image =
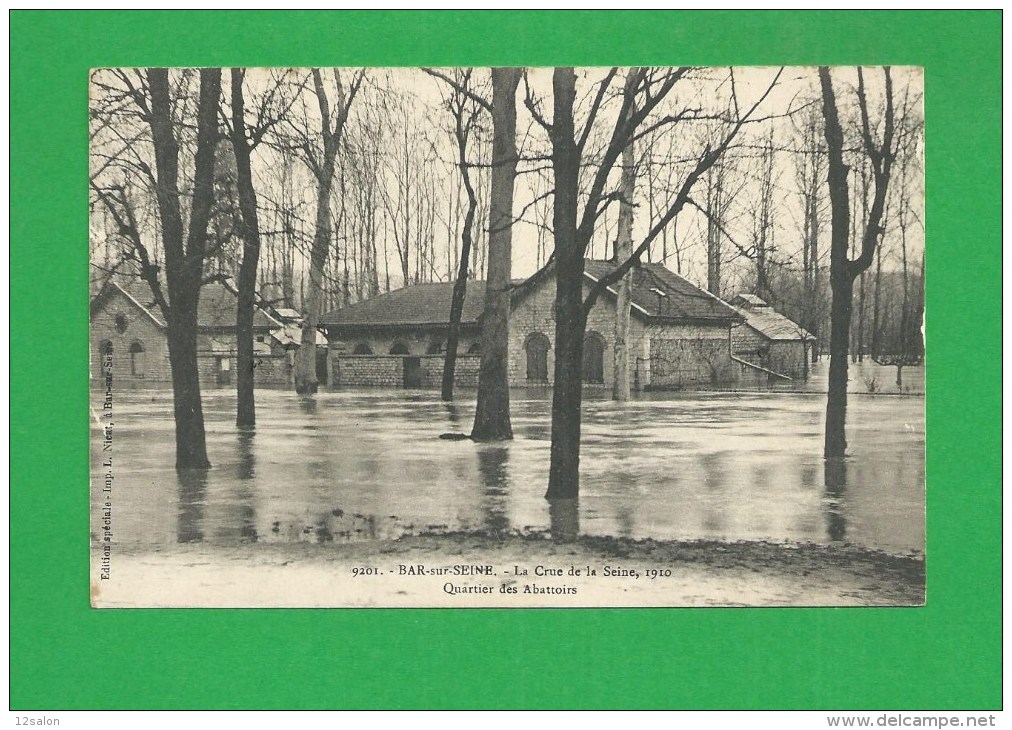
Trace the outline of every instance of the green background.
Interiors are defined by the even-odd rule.
[[[994,709],[1001,704],[1000,174],[1001,12],[211,12],[14,12],[10,15],[11,91],[11,497],[11,708],[20,709],[178,708],[711,708]],[[924,609],[443,610],[90,610],[88,601],[87,214],[87,83],[89,67],[148,65],[399,65],[858,64],[918,64],[926,67],[928,396],[928,601]]]

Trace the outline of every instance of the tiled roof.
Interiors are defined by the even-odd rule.
[[[380,325],[391,326],[400,325],[417,326],[446,324],[449,320],[453,282],[420,284],[389,292],[358,303],[329,312],[320,317],[320,326],[371,326]],[[485,281],[468,281],[461,319],[463,325],[477,324],[484,307]]]
[[[212,282],[202,286],[198,306],[198,327],[234,328],[236,323],[237,295],[233,287],[221,282]],[[255,308],[253,326],[258,327],[278,327],[282,326],[280,322],[259,308]]]
[[[321,326],[421,326],[444,325],[448,322],[453,286],[451,282],[415,285],[394,291],[324,314],[320,319]],[[633,312],[642,317],[670,320],[698,320],[741,321],[742,317],[734,308],[665,268],[662,264],[646,263],[637,268],[632,294]],[[463,325],[477,324],[484,305],[485,281],[469,281],[461,321]],[[587,259],[584,264],[589,283],[595,282],[615,269],[613,262]],[[526,282],[516,282],[515,299],[521,299],[534,288],[534,284],[552,272],[543,270]],[[607,289],[610,295],[615,297],[615,285]]]
[[[750,306],[759,307],[768,306],[766,302],[755,294],[739,293],[731,301],[732,305],[739,306]]]
[[[97,313],[107,299],[115,293],[118,292],[150,318],[158,326],[163,328],[167,326],[161,316],[161,312],[154,302],[150,289],[146,283],[137,281],[130,281],[118,282],[111,279],[107,279],[98,293],[92,299],[90,305],[90,313],[92,317]]]
[[[642,263],[635,271],[632,293],[633,311],[643,316],[664,319],[741,321],[741,315],[733,307],[658,263]],[[614,262],[588,259],[585,263],[585,272],[595,280],[599,280],[614,270],[617,266]],[[608,289],[614,295],[618,285],[614,284]]]
[[[757,331],[768,339],[777,341],[814,340],[814,336],[798,324],[767,306],[756,308],[742,308],[738,310],[746,319],[746,324]]]

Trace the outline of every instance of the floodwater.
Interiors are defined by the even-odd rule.
[[[921,396],[853,393],[848,402],[848,459],[827,468],[821,456],[825,396],[817,393],[661,393],[619,405],[588,389],[584,399],[580,503],[551,505],[544,499],[549,461],[550,391],[512,391],[513,442],[491,445],[438,439],[443,432],[468,433],[474,416],[474,391],[463,392],[456,404],[444,404],[434,391],[362,390],[322,392],[309,399],[281,390],[257,391],[258,424],[255,433],[240,433],[234,428],[235,396],[230,390],[210,390],[203,395],[211,471],[176,475],[171,391],[114,391],[112,451],[103,452],[100,423],[92,420],[93,540],[99,535],[104,458],[113,457],[112,530],[115,544],[166,545],[197,542],[226,546],[244,543],[327,543],[391,538],[418,533],[475,530],[495,533],[572,532],[634,538],[798,541],[853,544],[898,554],[924,551],[924,401]],[[100,413],[103,393],[93,393],[95,413]]]

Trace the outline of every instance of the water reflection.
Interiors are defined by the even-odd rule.
[[[550,505],[543,497],[548,474],[550,402],[528,396],[514,400],[511,412],[517,438],[506,445],[437,440],[442,431],[465,429],[473,415],[474,400],[441,403],[437,393],[409,397],[395,392],[326,392],[304,399],[287,392],[258,391],[258,424],[254,433],[235,430],[235,395],[223,392],[206,396],[209,459],[216,466],[206,473],[174,471],[171,392],[122,395],[116,477],[132,487],[119,493],[117,542],[128,543],[339,542],[458,530],[551,532],[554,538],[571,539],[578,534],[670,539],[846,541],[892,552],[924,549],[923,400],[911,398],[853,398],[849,437],[855,452],[845,464],[825,463],[821,456],[822,396],[691,395],[631,402],[622,416],[609,401],[592,401],[585,414],[581,466],[581,513],[574,503]],[[101,430],[93,429],[93,475],[101,474]],[[100,482],[93,479],[93,493],[100,496]]]
[[[726,519],[725,510],[721,508],[723,494],[726,490],[728,475],[726,452],[719,451],[705,454],[699,457],[700,465],[703,477],[703,484],[706,490],[712,497],[707,500],[702,519],[704,529],[711,534],[719,534],[724,528]]]
[[[237,433],[237,449],[238,457],[237,478],[240,480],[250,480],[254,478],[256,473],[256,465],[255,456],[253,450],[255,435],[255,431],[242,430]]]
[[[178,489],[178,504],[177,541],[181,543],[202,542],[204,538],[202,524],[206,502],[207,486],[209,470],[203,469],[192,469],[177,471]]]
[[[457,424],[461,421],[460,410],[456,403],[450,402],[444,402],[443,405],[447,415],[448,419],[451,424]]]
[[[554,499],[549,501],[549,507],[550,529],[553,540],[559,542],[571,542],[578,537],[580,528],[579,515],[579,499]]]
[[[484,528],[493,533],[502,533],[508,531],[510,526],[508,503],[510,488],[509,458],[510,452],[509,447],[497,445],[480,447],[477,452],[479,473],[483,490],[481,506]]]
[[[825,463],[825,499],[827,515],[827,530],[830,541],[841,541],[845,539],[847,525],[844,513],[844,497],[847,486],[847,463],[846,458],[826,458]]]

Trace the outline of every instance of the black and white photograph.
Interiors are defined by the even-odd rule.
[[[917,67],[786,67],[102,68],[91,70],[89,92],[91,603],[95,608],[517,608],[797,606],[924,606],[926,593],[924,75]]]

